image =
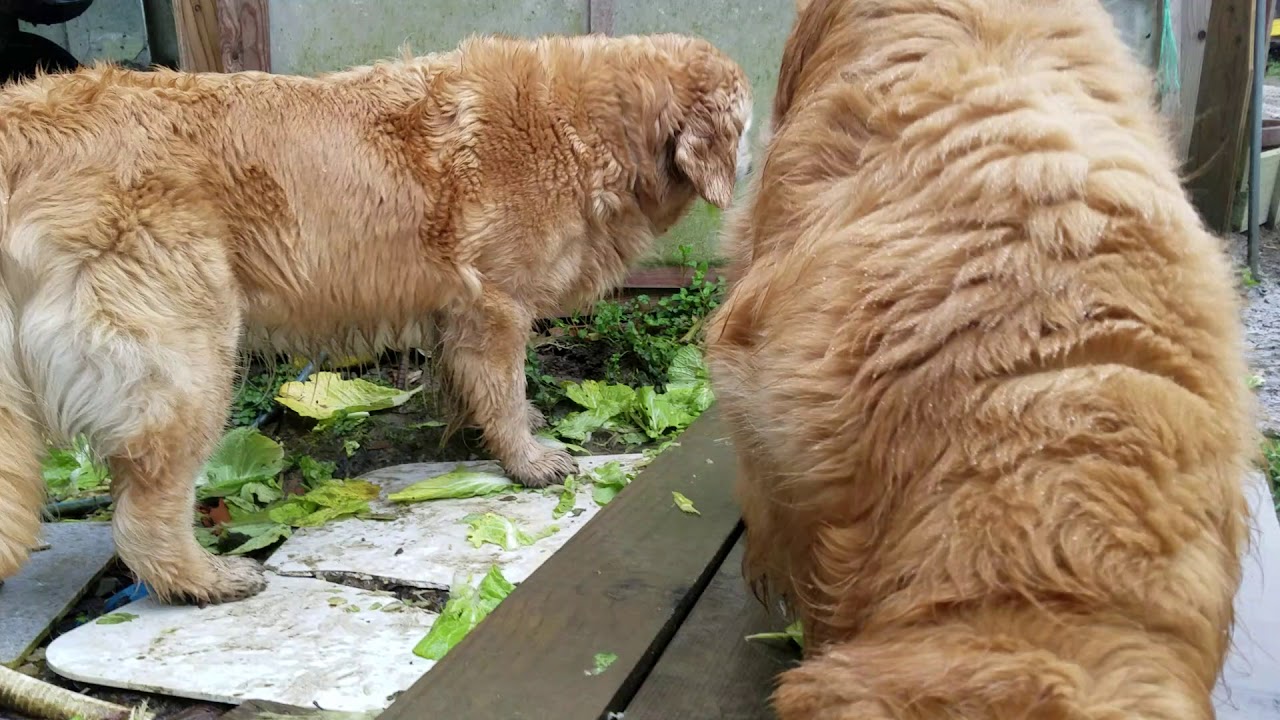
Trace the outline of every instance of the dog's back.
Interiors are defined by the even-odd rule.
[[[1209,695],[1226,649],[1245,527],[1241,486],[1252,440],[1236,301],[1226,254],[1201,225],[1180,187],[1174,161],[1151,106],[1148,78],[1127,55],[1100,4],[1087,0],[1035,3],[1012,0],[816,0],[802,12],[786,48],[775,106],[775,132],[751,203],[732,223],[749,266],[710,330],[712,366],[742,461],[749,578],[791,601],[819,655],[785,677],[776,699],[783,718],[964,717],[1209,717]]]

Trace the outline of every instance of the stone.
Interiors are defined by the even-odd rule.
[[[389,706],[395,694],[406,689],[434,663],[414,655],[411,650],[433,624],[436,614],[400,603],[389,593],[359,589],[311,579],[269,576],[266,590],[246,600],[204,607],[159,605],[150,597],[117,610],[137,617],[114,624],[88,623],[57,638],[47,649],[47,665],[61,675],[84,683],[235,705],[251,698],[302,707],[351,712],[378,710]]]
[[[348,520],[298,530],[268,559],[267,568],[286,576],[371,579],[411,587],[448,589],[457,578],[478,580],[493,565],[499,565],[507,580],[517,583],[527,578],[600,510],[587,488],[579,488],[577,506],[582,512],[553,519],[552,511],[559,501],[559,492],[521,491],[467,499],[397,504],[381,499],[373,503],[374,514],[395,518],[390,520]],[[532,544],[508,551],[487,543],[476,549],[466,538],[469,528],[462,518],[488,512],[502,514],[533,534],[554,525],[560,530]],[[429,463],[402,465],[371,472],[361,477],[381,487],[383,498],[417,482],[448,472],[460,465],[500,473],[493,463],[475,461],[463,463]],[[577,458],[584,472],[616,460],[631,468],[644,457],[637,454]]]
[[[48,633],[52,625],[72,607],[113,558],[114,550],[109,523],[97,522],[64,523],[45,523],[42,530],[41,544],[48,544],[47,548],[32,553],[28,562],[16,575],[5,580],[0,587],[0,664],[14,668]]]

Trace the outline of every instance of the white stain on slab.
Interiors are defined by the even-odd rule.
[[[481,577],[495,563],[512,583],[525,580],[600,510],[587,488],[579,488],[575,512],[554,520],[552,513],[560,498],[559,492],[517,491],[476,498],[395,504],[384,498],[417,482],[453,471],[460,463],[426,463],[397,466],[365,474],[362,478],[380,486],[383,499],[372,504],[375,514],[393,516],[392,520],[351,520],[298,530],[269,558],[268,567],[281,575],[373,578],[394,584],[422,588],[448,589],[456,577]],[[475,548],[467,539],[469,528],[462,518],[488,512],[504,515],[533,535],[555,526],[559,531],[537,542],[508,551],[490,543]],[[630,469],[644,457],[638,454],[578,458],[583,473],[615,461]],[[500,472],[493,463],[473,462],[460,464],[475,469]]]
[[[120,611],[138,617],[118,624],[88,623],[58,638],[47,648],[48,667],[66,677],[88,683],[235,705],[249,699],[268,700],[297,706],[356,712],[386,708],[394,694],[407,688],[435,663],[412,654],[412,648],[428,631],[436,614],[399,603],[388,593],[361,590],[316,580],[268,575],[269,587],[257,596],[237,602],[205,607],[162,606],[149,599],[125,605]]]

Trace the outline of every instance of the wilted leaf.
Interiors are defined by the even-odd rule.
[[[468,584],[456,584],[450,598],[427,634],[413,649],[414,654],[432,660],[439,660],[514,590],[514,586],[505,579],[497,566],[493,566],[475,589]]]
[[[695,507],[691,500],[680,492],[673,491],[672,494],[675,505],[684,513],[697,515],[701,514]]]
[[[322,420],[328,419],[339,413],[357,413],[381,410],[401,405],[423,388],[419,387],[407,392],[379,385],[360,379],[344,379],[338,373],[322,372],[313,374],[306,382],[288,382],[281,386],[276,400],[301,416]]]
[[[516,489],[522,486],[505,477],[495,473],[472,470],[460,465],[452,471],[411,485],[398,492],[389,495],[388,499],[394,502],[415,502],[442,499],[460,499],[487,495],[502,491]]]
[[[527,532],[519,527],[510,519],[493,512],[488,512],[481,515],[470,515],[462,519],[470,528],[466,538],[476,549],[487,543],[496,545],[506,550],[512,550],[520,546],[528,546],[559,531],[559,527],[552,525],[535,534]]]
[[[602,383],[590,379],[580,384],[565,383],[565,395],[587,410],[571,413],[561,420],[553,429],[554,435],[584,442],[590,434],[598,430],[626,431],[629,427],[625,420],[635,401],[635,390],[625,385]]]
[[[132,621],[138,618],[138,615],[125,612],[115,612],[99,617],[94,624],[105,625],[110,625],[119,624]]]

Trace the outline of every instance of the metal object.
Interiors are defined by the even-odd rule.
[[[1259,242],[1260,207],[1261,203],[1261,166],[1262,114],[1264,99],[1264,82],[1269,43],[1268,32],[1269,5],[1274,0],[1257,0],[1255,11],[1253,94],[1249,115],[1250,134],[1248,204],[1247,261],[1249,268],[1256,278],[1260,271]]]

